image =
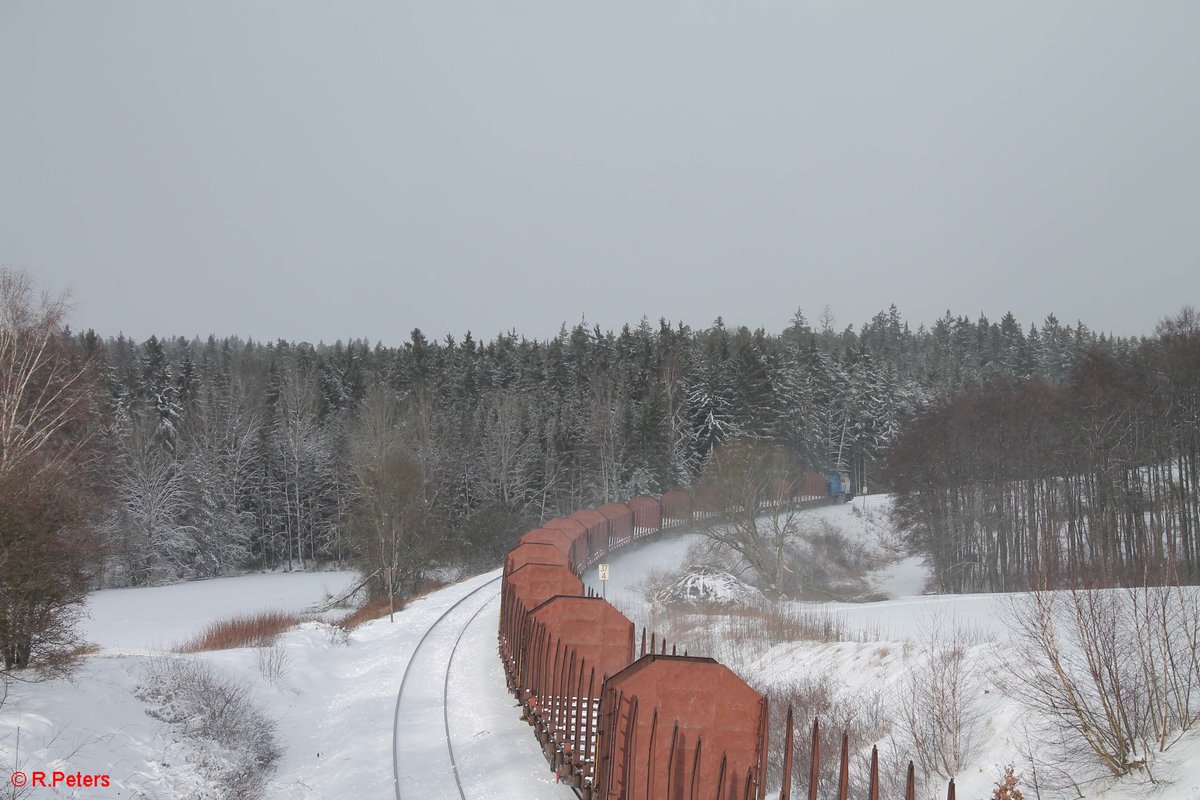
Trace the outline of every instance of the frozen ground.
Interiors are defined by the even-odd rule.
[[[85,639],[108,650],[125,653],[169,649],[199,631],[212,620],[234,616],[248,610],[278,609],[282,611],[303,612],[325,600],[327,596],[336,596],[353,587],[360,577],[355,571],[306,573],[276,573],[213,579],[160,587],[108,590],[91,593],[87,606],[88,617],[82,627]]]
[[[849,709],[855,702],[881,703],[895,715],[900,694],[906,693],[906,677],[923,664],[922,648],[931,627],[965,630],[973,643],[966,648],[973,677],[974,706],[981,715],[973,759],[957,778],[958,798],[990,798],[1002,766],[1014,763],[1025,779],[1021,787],[1026,798],[1086,797],[1101,800],[1200,800],[1200,735],[1192,734],[1155,760],[1155,784],[1138,775],[1118,782],[1100,780],[1080,787],[1045,788],[1040,796],[1030,787],[1028,753],[1043,757],[1027,740],[1021,708],[1006,696],[1000,661],[1031,656],[1013,651],[1009,626],[1014,602],[1021,602],[1021,595],[923,595],[929,571],[919,559],[904,556],[888,520],[890,498],[876,494],[847,504],[823,507],[810,512],[810,521],[826,521],[853,540],[892,556],[890,565],[870,575],[873,594],[891,598],[873,603],[784,603],[781,608],[817,618],[828,616],[841,624],[844,641],[771,641],[771,635],[748,632],[745,620],[718,612],[698,621],[695,615],[683,615],[683,630],[694,624],[693,639],[679,638],[677,644],[694,654],[715,656],[759,688],[782,688],[820,676],[830,676],[833,690]],[[681,532],[614,555],[609,559],[610,579],[605,587],[599,580],[595,566],[584,576],[586,584],[601,592],[639,625],[673,632],[671,615],[652,608],[643,593],[647,580],[687,564],[689,549],[700,540],[698,534]],[[1057,778],[1059,785],[1088,777],[1083,770],[1068,765]],[[945,782],[935,781],[926,797],[945,797]],[[881,740],[881,752],[893,743]],[[767,796],[777,796],[777,786]]]
[[[308,623],[282,636],[276,648],[285,663],[278,676],[263,675],[257,648],[244,648],[187,656],[152,654],[155,645],[183,641],[213,618],[265,609],[303,610],[323,601],[326,594],[351,585],[352,573],[255,575],[157,588],[100,592],[93,595],[87,636],[102,647],[68,680],[14,684],[0,711],[0,798],[8,799],[8,773],[14,769],[109,774],[112,786],[77,795],[74,790],[33,789],[23,798],[78,797],[82,800],[214,798],[226,797],[212,779],[211,754],[199,751],[177,728],[147,716],[148,705],[133,694],[153,664],[165,658],[199,659],[247,685],[259,706],[274,720],[283,753],[262,797],[272,800],[396,797],[393,742],[400,682],[417,642],[434,626],[417,658],[402,707],[400,776],[403,800],[436,800],[459,797],[443,752],[448,721],[466,797],[523,800],[567,800],[575,795],[558,784],[505,688],[496,648],[498,571],[469,579],[410,603],[390,624],[386,618],[367,623],[341,641],[322,623]],[[438,617],[475,590],[480,589],[437,625]],[[448,680],[446,665],[452,649],[454,656]]]
[[[367,623],[343,640],[322,623],[308,623],[282,636],[275,650],[284,665],[274,676],[259,663],[264,650],[245,648],[185,657],[152,653],[190,637],[211,619],[262,609],[305,610],[351,584],[352,573],[256,575],[151,589],[100,592],[92,597],[86,637],[101,647],[69,680],[14,684],[0,712],[0,785],[14,767],[111,775],[112,787],[81,794],[35,789],[24,798],[223,798],[211,775],[211,754],[197,749],[179,729],[147,716],[148,705],[133,694],[151,666],[165,658],[195,658],[246,684],[258,705],[274,720],[283,753],[261,797],[268,799],[395,798],[425,800],[459,797],[446,736],[448,730],[463,794],[469,800],[567,800],[575,795],[557,784],[505,685],[496,647],[497,571],[468,579],[412,603],[395,617]],[[855,539],[896,555],[891,565],[871,576],[874,589],[895,599],[869,603],[787,603],[803,613],[832,615],[842,622],[846,641],[745,641],[727,618],[715,617],[709,622],[711,652],[759,686],[784,686],[813,676],[832,675],[838,692],[847,697],[895,696],[920,657],[921,630],[935,620],[972,627],[979,639],[968,651],[980,674],[979,697],[985,711],[978,754],[958,780],[960,798],[989,798],[999,765],[1023,760],[1019,712],[1003,695],[995,660],[1021,656],[1006,650],[1008,595],[921,596],[926,575],[919,560],[901,558],[886,520],[887,498],[872,496],[851,504],[822,508],[813,513]],[[601,587],[593,569],[586,579],[635,620],[648,621],[650,608],[637,589],[650,573],[682,567],[696,534],[681,533],[634,547],[610,558],[611,580]],[[1200,800],[1200,737],[1192,736],[1155,761],[1157,785],[1132,780],[1084,787],[1083,796],[1105,800]],[[396,698],[407,670],[409,677],[399,703]]]

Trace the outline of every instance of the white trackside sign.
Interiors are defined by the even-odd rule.
[[[598,564],[599,580],[602,581],[609,581],[609,565],[605,563]]]

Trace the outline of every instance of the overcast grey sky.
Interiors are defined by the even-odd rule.
[[[799,306],[814,320],[828,303],[844,327],[895,303],[914,327],[944,313],[1015,313],[1027,324],[1050,312],[1120,334],[1150,333],[1158,319],[1200,296],[1200,2],[803,2],[799,0],[428,0],[424,2],[0,2],[0,262],[75,293],[74,325],[108,334],[232,334],[314,341],[363,336],[397,344],[415,326],[434,337],[514,329],[541,339],[584,316],[606,328],[659,315],[704,327],[720,314],[730,323],[780,330]]]

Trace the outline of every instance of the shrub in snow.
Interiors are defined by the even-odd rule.
[[[781,587],[788,596],[841,600],[862,599],[869,588],[866,578],[869,572],[883,564],[884,559],[858,541],[851,539],[836,525],[822,518],[814,524],[807,526],[785,555],[787,562],[786,579]]]
[[[338,622],[331,622],[317,621],[312,624],[319,625],[319,630],[324,633],[329,644],[333,646],[348,646],[350,643],[350,630]]]
[[[1016,775],[1014,765],[1011,764],[1004,767],[1003,774],[997,781],[992,796],[992,800],[1023,800],[1023,794],[1018,787],[1020,776]]]
[[[976,632],[960,625],[948,624],[945,619],[935,616],[921,622],[920,656],[908,664],[900,692],[901,727],[907,750],[915,754],[915,759],[924,774],[949,779],[959,774],[978,755],[989,710],[983,702],[984,678],[969,648],[979,643]]]
[[[264,679],[273,684],[277,683],[286,673],[290,666],[291,661],[286,650],[279,643],[269,647],[261,647],[257,649],[257,658],[259,671]]]
[[[215,787],[212,797],[230,800],[260,797],[264,780],[281,753],[274,736],[275,723],[253,703],[249,687],[244,683],[220,674],[210,665],[194,660],[163,657],[149,662],[145,678],[134,694],[148,705],[146,714],[168,725],[168,734],[186,753],[185,759]]]
[[[687,573],[655,593],[653,599],[662,605],[717,606],[752,605],[764,600],[762,593],[729,573],[708,567],[691,567]]]
[[[1032,657],[1005,662],[1012,694],[1054,730],[1053,746],[1040,749],[1053,761],[1076,764],[1071,777],[1077,784],[1096,776],[1080,777],[1087,762],[1112,778],[1143,771],[1153,779],[1154,759],[1200,727],[1200,591],[1195,586],[1176,585],[1108,589],[1079,586],[1057,591],[1041,590],[1013,599],[1014,645]]]
[[[769,785],[779,785],[782,781],[786,728],[787,708],[792,708],[794,715],[792,798],[807,795],[814,718],[820,720],[819,736],[821,757],[817,777],[818,797],[833,797],[836,793],[839,777],[839,755],[843,731],[846,735],[850,758],[852,799],[865,800],[865,776],[872,746],[887,739],[892,729],[882,691],[861,686],[849,692],[840,676],[826,673],[802,675],[779,683],[771,683],[758,687],[767,694],[771,710],[768,756]],[[903,794],[902,778],[906,761],[893,747],[880,746],[881,797],[895,797]]]

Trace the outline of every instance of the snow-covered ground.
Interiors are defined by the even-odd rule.
[[[108,789],[35,789],[21,797],[140,798],[224,798],[212,776],[215,755],[148,711],[164,716],[138,687],[168,659],[192,659],[244,684],[259,707],[274,721],[282,753],[266,785],[248,796],[258,798],[393,798],[420,800],[460,797],[454,771],[468,800],[567,800],[575,795],[556,782],[505,685],[496,645],[498,571],[465,580],[410,603],[391,623],[384,617],[341,637],[324,623],[309,622],[283,635],[274,648],[245,648],[187,656],[155,654],[190,637],[214,619],[261,610],[304,611],[353,584],[353,573],[255,575],[158,588],[99,592],[91,598],[85,636],[101,647],[68,679],[14,684],[0,711],[0,783],[12,769],[110,775]],[[1019,708],[1005,696],[997,660],[1022,657],[1007,650],[1011,595],[922,596],[927,574],[919,560],[902,558],[887,520],[888,498],[873,496],[816,510],[810,515],[878,554],[891,554],[891,563],[869,575],[872,596],[892,599],[857,603],[782,603],[777,608],[809,619],[836,619],[839,638],[827,641],[746,638],[746,621],[716,613],[702,622],[700,654],[715,655],[760,688],[781,687],[828,675],[840,696],[857,699],[891,698],[904,691],[931,625],[969,627],[976,643],[967,647],[983,714],[974,757],[958,779],[959,797],[989,798],[1000,766],[1027,764]],[[602,586],[594,568],[584,579],[640,624],[670,625],[641,593],[649,577],[686,566],[697,534],[683,532],[636,546],[610,557],[610,580]],[[1200,800],[1200,737],[1191,735],[1154,760],[1157,785],[1136,779],[1083,786],[1082,796],[1104,800],[1131,797],[1159,800]],[[1026,774],[1022,787],[1030,800],[1035,796]]]
[[[435,628],[418,655],[401,710],[400,784],[404,800],[435,800],[460,797],[444,755],[446,722],[451,730],[459,772],[468,798],[566,800],[574,796],[552,773],[505,687],[496,647],[498,571],[474,577],[410,603],[391,624],[386,618],[366,623],[344,638],[323,623],[307,623],[281,636],[275,648],[243,648],[184,656],[154,652],[186,640],[211,620],[261,610],[303,611],[352,585],[354,573],[254,575],[155,588],[97,592],[90,599],[86,635],[100,647],[69,679],[13,684],[0,712],[1,798],[12,770],[109,775],[110,787],[86,790],[34,788],[22,797],[48,797],[177,799],[226,797],[213,780],[214,754],[189,739],[180,728],[151,717],[154,706],[135,695],[140,684],[167,659],[198,661],[247,686],[255,702],[275,723],[282,756],[258,798],[395,798],[393,737],[397,724],[397,694],[413,649],[444,612],[479,589]],[[415,709],[432,708],[437,725],[427,724]],[[261,656],[271,652],[281,667],[274,672]],[[455,652],[448,680],[446,666],[451,649]],[[409,749],[418,738],[428,752]]]
[[[1028,754],[1032,751],[1019,705],[1006,695],[1000,661],[1034,655],[1011,652],[1013,604],[1022,601],[1022,595],[924,595],[929,573],[920,558],[904,557],[889,521],[890,497],[874,495],[808,512],[808,522],[824,522],[879,555],[891,554],[890,564],[868,575],[872,595],[890,598],[873,602],[780,603],[776,608],[805,618],[833,620],[843,633],[839,641],[771,641],[771,634],[748,635],[746,621],[715,611],[705,618],[684,614],[682,632],[671,627],[678,620],[652,604],[644,594],[648,585],[662,585],[662,575],[686,566],[692,549],[703,538],[697,533],[677,533],[615,554],[608,559],[610,579],[600,583],[595,566],[584,576],[585,584],[604,594],[632,620],[663,632],[693,634],[677,642],[694,654],[715,656],[760,689],[781,688],[829,676],[833,691],[860,714],[871,703],[881,703],[896,715],[903,694],[909,691],[908,676],[923,665],[931,629],[966,632],[969,665],[980,719],[970,763],[956,778],[958,797],[990,798],[1003,765],[1014,764],[1023,778],[1021,787],[1026,798],[1083,797],[1113,800],[1120,798],[1153,798],[1157,800],[1200,800],[1200,735],[1194,732],[1154,760],[1155,784],[1137,775],[1118,781],[1103,781],[1055,790],[1043,785],[1040,797],[1031,785]],[[1043,776],[1046,783],[1063,785],[1090,777],[1083,768],[1068,764],[1060,775]],[[945,781],[933,781],[929,797],[945,797]],[[895,743],[881,741],[881,751]],[[894,728],[889,736],[902,740]]]
[[[406,666],[396,712],[396,766],[400,800],[453,800],[457,798],[519,798],[530,800],[566,800],[575,796],[566,786],[557,783],[528,726],[520,720],[516,702],[507,692],[496,641],[501,574],[497,570],[469,582],[479,590],[463,596],[461,605],[447,609],[446,616],[428,629],[429,635]]]
[[[106,650],[125,653],[171,649],[184,639],[197,633],[213,620],[232,617],[247,611],[274,610],[302,613],[352,588],[360,576],[355,571],[303,573],[274,573],[212,579],[159,587],[104,590],[89,595],[82,632],[86,641],[98,644]]]

